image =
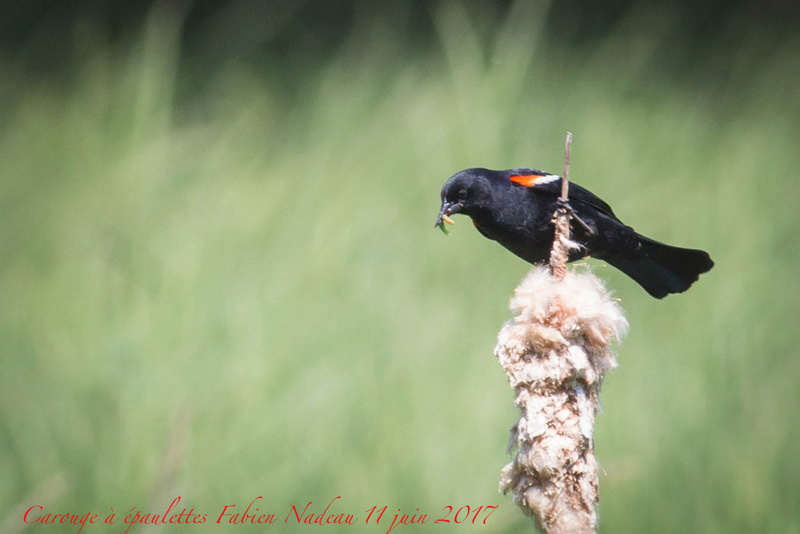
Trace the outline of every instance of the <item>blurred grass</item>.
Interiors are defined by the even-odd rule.
[[[0,341],[4,353],[0,387],[0,510],[0,520],[52,476],[64,473],[69,487],[46,512],[161,511],[175,494],[213,521],[226,503],[244,507],[256,496],[282,521],[291,504],[322,503],[342,494],[339,511],[360,515],[374,505],[436,514],[445,506],[501,504],[485,530],[495,532],[530,528],[507,498],[496,493],[509,428],[516,416],[507,383],[491,354],[511,291],[527,267],[460,221],[448,239],[432,229],[441,183],[455,171],[469,166],[561,168],[564,131],[574,131],[573,178],[610,201],[623,220],[656,239],[709,250],[718,266],[687,294],[656,302],[616,271],[597,265],[628,311],[632,332],[620,349],[621,368],[607,380],[596,438],[602,476],[601,528],[607,532],[800,532],[799,338],[791,324],[799,315],[797,212],[799,41],[787,42],[765,54],[764,36],[740,35],[738,58],[721,85],[710,79],[671,80],[652,59],[664,36],[679,25],[668,13],[634,12],[598,49],[576,52],[557,48],[541,22],[547,8],[519,2],[501,27],[489,32],[462,5],[446,3],[434,15],[441,46],[420,58],[403,52],[403,38],[383,19],[360,24],[335,60],[291,99],[249,64],[231,63],[189,91],[181,85],[179,32],[156,10],[136,42],[108,43],[88,25],[76,31],[74,67],[64,84],[28,77],[8,59],[0,89],[7,111],[0,126]],[[167,450],[178,451],[174,473],[164,473]]]

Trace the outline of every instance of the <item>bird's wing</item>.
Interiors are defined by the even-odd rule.
[[[578,201],[591,206],[600,212],[615,220],[620,221],[614,213],[611,207],[604,201],[588,190],[576,184],[570,182],[569,187],[569,199]],[[558,180],[559,195],[560,194],[561,180]]]
[[[513,174],[510,178],[511,181],[534,190],[539,193],[545,193],[560,196],[562,184],[562,180],[560,176],[539,171],[535,171],[531,170],[524,174]],[[588,190],[570,181],[569,188],[569,200],[574,202],[576,201],[590,206],[602,213],[615,220],[619,221],[612,209],[607,203]]]

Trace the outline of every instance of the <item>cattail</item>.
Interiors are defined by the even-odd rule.
[[[516,289],[510,306],[515,318],[503,327],[499,334],[495,354],[503,367],[516,394],[515,402],[521,411],[521,417],[511,431],[509,450],[516,449],[516,456],[501,472],[500,491],[513,493],[515,502],[548,534],[595,532],[597,521],[596,506],[599,500],[597,464],[593,452],[593,430],[604,373],[617,366],[615,357],[609,346],[612,341],[619,340],[627,328],[627,322],[619,305],[609,295],[600,279],[589,272],[577,273],[566,269],[567,251],[575,244],[569,241],[569,216],[565,208],[556,214],[556,236],[550,267],[535,266]],[[569,138],[562,197],[567,199]]]

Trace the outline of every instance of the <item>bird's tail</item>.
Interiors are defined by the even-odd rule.
[[[714,263],[706,251],[676,247],[661,243],[642,236],[638,236],[641,245],[635,257],[625,257],[603,258],[610,264],[622,271],[643,287],[651,296],[661,299],[669,294],[685,292],[698,278],[700,274],[707,272],[713,267]]]

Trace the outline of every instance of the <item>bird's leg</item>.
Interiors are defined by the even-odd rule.
[[[596,230],[591,227],[584,221],[580,218],[571,206],[568,201],[563,200],[562,198],[557,198],[557,204],[559,208],[565,210],[569,214],[570,218],[576,221],[583,230],[587,233],[589,237],[596,235]]]

